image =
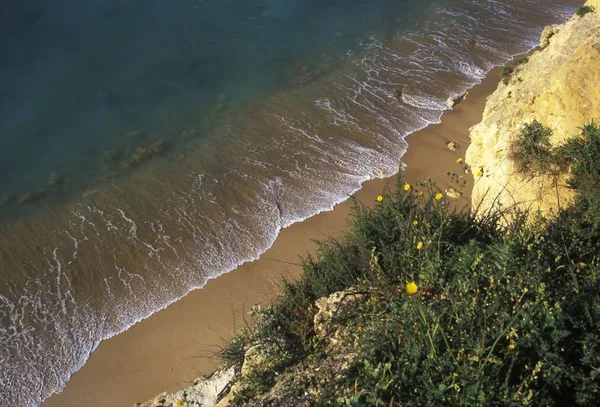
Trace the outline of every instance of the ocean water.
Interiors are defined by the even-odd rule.
[[[265,252],[283,227],[330,208],[348,197],[367,179],[392,175],[400,167],[407,135],[441,119],[447,98],[480,81],[491,68],[536,45],[543,25],[565,21],[581,1],[565,0],[246,0],[116,1],[0,0],[0,367],[0,387],[4,403],[13,406],[37,405],[64,386],[102,340],[114,335],[216,277]]]

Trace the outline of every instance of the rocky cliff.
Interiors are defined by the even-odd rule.
[[[317,299],[315,304],[314,327],[316,338],[328,344],[325,348],[328,356],[326,360],[321,358],[299,364],[278,375],[276,383],[262,395],[254,397],[252,401],[243,405],[250,406],[302,406],[306,404],[295,399],[293,403],[287,399],[287,389],[292,385],[306,389],[306,393],[312,396],[319,394],[324,386],[353,360],[356,355],[355,344],[356,337],[348,325],[341,323],[345,314],[356,311],[356,306],[368,299],[367,292],[351,288]],[[267,371],[273,369],[274,360],[266,356],[269,352],[265,349],[270,345],[258,342],[245,346],[242,364],[238,366],[223,369],[206,378],[198,377],[191,386],[172,394],[164,392],[143,403],[136,403],[135,407],[224,407],[229,405],[236,393],[248,392],[248,388],[253,386],[253,380]],[[338,396],[350,396],[351,389],[340,390]]]
[[[566,139],[578,136],[581,132],[580,128],[591,120],[600,121],[600,0],[590,0],[585,4],[594,10],[582,16],[576,15],[565,24],[549,26],[543,32],[539,50],[533,53],[526,63],[516,66],[511,74],[501,81],[497,89],[488,99],[482,121],[471,129],[471,143],[465,159],[475,177],[472,199],[473,206],[485,211],[494,208],[513,208],[539,210],[544,213],[552,213],[572,200],[573,193],[566,183],[567,174],[523,174],[518,172],[510,154],[513,143],[525,125],[536,120],[552,130],[551,142],[553,146],[562,145]]]
[[[233,367],[228,369],[220,370],[216,372],[208,378],[197,378],[192,385],[175,393],[169,394],[166,392],[162,393],[147,401],[142,403],[136,403],[134,407],[192,407],[215,406],[220,399],[224,397],[230,388],[230,384],[235,376],[235,371]]]

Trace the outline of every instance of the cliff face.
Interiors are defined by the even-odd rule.
[[[166,392],[162,393],[147,401],[142,403],[136,403],[134,407],[192,407],[213,406],[218,405],[217,402],[229,391],[230,385],[235,375],[234,367],[224,370],[220,370],[216,372],[208,378],[197,378],[192,385],[175,393],[169,394]]]
[[[589,0],[586,4],[596,10],[581,17],[576,15],[565,24],[547,27],[543,32],[540,45],[542,49],[534,53],[525,64],[517,66],[506,82],[500,82],[498,88],[488,99],[482,121],[471,129],[471,144],[467,151],[466,160],[475,178],[472,200],[473,206],[485,211],[493,208],[513,208],[539,210],[545,213],[551,213],[573,200],[573,194],[566,184],[567,174],[555,176],[547,175],[538,176],[524,175],[517,172],[509,154],[512,143],[526,124],[535,120],[552,129],[551,143],[554,147],[563,144],[565,140],[580,135],[580,127],[592,120],[600,121],[600,0]]]

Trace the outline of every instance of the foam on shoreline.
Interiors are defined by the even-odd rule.
[[[243,324],[243,309],[247,310],[254,304],[267,302],[277,292],[279,279],[283,274],[292,277],[299,272],[297,256],[315,248],[310,239],[324,238],[330,234],[338,234],[343,231],[351,203],[347,199],[329,211],[324,211],[281,230],[272,246],[256,260],[244,263],[233,271],[211,280],[200,290],[193,291],[167,308],[142,321],[123,333],[102,343],[82,369],[74,375],[63,393],[54,396],[45,402],[45,406],[75,405],[83,400],[93,405],[120,403],[128,404],[145,399],[164,390],[171,391],[180,388],[199,374],[209,374],[216,366],[215,358],[206,356],[216,351],[223,338],[229,337],[235,325]],[[489,73],[482,83],[471,89],[468,99],[443,116],[441,121],[411,134],[408,138],[410,147],[402,160],[407,166],[402,178],[410,182],[422,181],[430,176],[443,190],[450,185],[445,171],[457,170],[456,158],[463,156],[468,143],[468,128],[479,120],[486,98],[495,88],[498,82],[498,68]],[[395,177],[365,181],[354,196],[366,203],[372,202],[385,186],[392,184]],[[189,344],[190,337],[179,338],[178,331],[198,333],[202,343]],[[120,385],[115,378],[124,367],[135,370],[125,378],[126,385]],[[457,151],[451,152],[444,145],[450,138],[461,145]],[[138,339],[150,335],[157,338],[154,345],[141,344]],[[131,359],[128,354],[140,346],[145,357]],[[91,389],[101,383],[100,388],[111,388],[110,395]],[[462,200],[468,204],[469,182]],[[148,380],[148,371],[159,377]],[[198,309],[211,309],[208,316]],[[173,350],[165,353],[164,346]],[[106,366],[112,366],[109,375]],[[160,367],[171,366],[166,370]]]

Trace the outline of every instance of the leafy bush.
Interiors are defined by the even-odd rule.
[[[222,362],[224,367],[227,368],[234,366],[241,366],[244,360],[245,353],[245,349],[248,331],[241,330],[234,338],[230,340],[226,347],[223,348],[220,354]]]
[[[570,185],[575,189],[596,191],[600,186],[598,183],[600,180],[600,129],[593,121],[583,127],[581,137],[569,139],[566,143],[556,149],[556,156],[566,164],[571,164],[571,174]]]
[[[260,345],[262,362],[239,381],[241,386],[233,401],[234,405],[344,405],[348,406],[495,405],[567,405],[596,406],[600,395],[600,228],[582,219],[592,216],[582,200],[551,221],[539,218],[527,223],[525,214],[515,217],[508,225],[498,222],[502,214],[473,214],[455,209],[432,183],[386,193],[380,203],[369,209],[356,202],[348,232],[342,239],[320,242],[317,256],[304,259],[304,274],[299,281],[285,284],[283,296],[270,307],[260,313],[256,326],[246,333],[245,345]],[[335,348],[327,338],[319,339],[313,330],[314,300],[353,285],[368,295],[368,300],[358,303],[341,317],[334,317],[342,348],[344,336],[355,338],[349,347],[340,350],[353,356],[347,363],[326,370],[327,363],[333,363]],[[599,131],[594,125],[585,126],[582,139],[563,147],[563,157],[578,156],[573,165],[573,175],[598,172]],[[549,135],[539,123],[529,125],[536,146]],[[276,384],[282,399],[267,403],[261,398]],[[600,201],[599,189],[592,189],[588,196]],[[584,183],[578,189],[597,184]]]
[[[580,17],[582,17],[587,14],[595,11],[595,8],[592,6],[582,6],[576,11],[576,15]]]
[[[535,120],[533,122],[526,124],[518,137],[514,142],[511,149],[511,157],[515,164],[517,171],[524,174],[540,175],[550,171],[554,161],[550,137],[553,131]]]
[[[600,337],[594,333],[600,326],[600,317],[598,279],[600,272],[596,264],[591,268],[588,263],[573,265],[567,259],[559,237],[555,235],[545,239],[546,229],[538,226],[500,238],[487,245],[474,241],[459,246],[438,265],[441,282],[436,285],[422,285],[420,296],[383,298],[360,311],[359,315],[387,315],[386,319],[377,324],[360,339],[360,355],[348,373],[346,386],[357,383],[358,390],[349,405],[388,405],[392,401],[401,405],[594,405],[599,388],[592,378],[598,374]],[[577,236],[570,235],[566,243],[571,246],[578,244]],[[381,367],[374,373],[372,366]],[[553,258],[558,253],[558,261]]]
[[[563,145],[559,147],[555,150],[555,155],[563,166],[570,165],[570,174],[569,185],[580,192],[577,198],[577,206],[581,215],[579,221],[584,221],[600,227],[600,129],[593,121],[582,128],[581,137],[570,139]]]

